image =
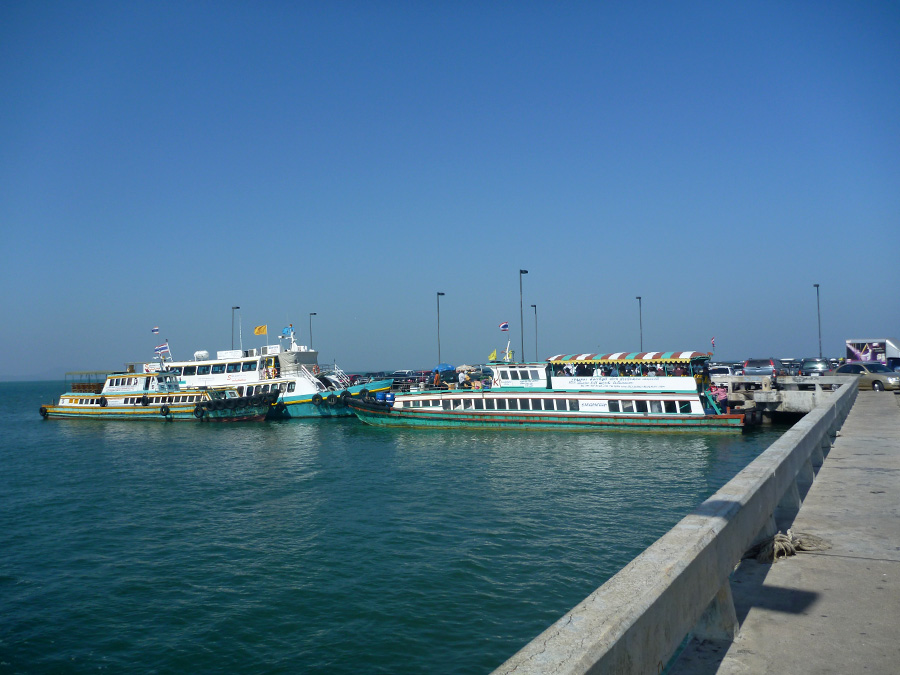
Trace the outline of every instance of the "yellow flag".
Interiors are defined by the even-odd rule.
[[[489,361],[493,361],[496,360],[497,352],[495,348],[491,353],[488,358]]]
[[[260,326],[256,326],[254,329],[254,335],[267,335],[267,325],[264,325]]]

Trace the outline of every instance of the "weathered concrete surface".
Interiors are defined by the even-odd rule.
[[[741,632],[734,642],[694,641],[670,670],[673,675],[741,674],[775,672],[796,674],[815,673],[900,673],[900,406],[900,397],[889,393],[861,392],[806,497],[791,529],[827,538],[834,548],[823,552],[803,553],[769,566],[745,560],[732,578],[732,590]]]

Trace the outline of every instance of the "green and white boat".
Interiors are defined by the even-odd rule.
[[[347,405],[363,422],[378,426],[420,428],[543,429],[584,431],[627,430],[678,432],[741,432],[745,424],[745,414],[724,411],[709,390],[709,377],[705,370],[711,355],[699,352],[608,353],[557,355],[538,363],[491,363],[492,379],[471,389],[422,388],[408,392],[350,401]]]

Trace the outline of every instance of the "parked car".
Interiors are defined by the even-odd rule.
[[[804,376],[820,376],[826,374],[831,368],[831,364],[827,358],[812,357],[810,358],[804,358],[800,364],[799,375]]]
[[[749,359],[743,363],[743,375],[748,376],[774,376],[786,374],[785,367],[780,359],[772,358],[767,358],[763,359]]]
[[[900,374],[888,369],[885,365],[878,362],[848,362],[833,371],[833,375],[859,375],[859,389],[872,389],[876,391],[893,390],[900,390]]]
[[[734,369],[730,366],[716,365],[709,367],[709,372],[710,376],[728,376],[735,375]]]

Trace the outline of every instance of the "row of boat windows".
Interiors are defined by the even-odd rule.
[[[248,386],[246,390],[246,395],[251,396],[255,394],[258,394],[277,391],[290,393],[295,391],[295,382],[291,381],[286,383],[274,383],[270,385],[267,384],[254,386]],[[238,386],[237,389],[239,395],[244,395],[244,386]]]
[[[500,376],[501,380],[542,380],[544,377],[541,371],[536,369],[523,369],[506,369],[500,370]]]
[[[251,361],[253,362],[210,364],[195,366],[194,365],[171,368],[177,375],[182,376],[204,375],[245,372],[254,372],[258,369],[256,361]]]
[[[445,399],[441,401],[443,409],[448,410],[536,410],[579,411],[579,401],[575,399],[525,398],[498,399]],[[608,404],[610,412],[636,413],[676,413],[689,414],[691,410],[691,401],[655,400],[610,400]],[[430,407],[427,400],[402,401],[404,407]]]

